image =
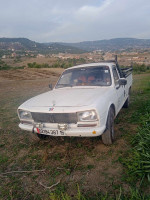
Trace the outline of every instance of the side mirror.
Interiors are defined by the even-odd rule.
[[[123,78],[121,78],[120,80],[119,78],[119,82],[118,80],[119,85],[124,85],[124,87],[127,83],[127,80]]]
[[[53,88],[52,84],[49,84],[49,87],[52,91]]]

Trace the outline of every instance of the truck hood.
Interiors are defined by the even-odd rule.
[[[104,96],[112,89],[109,87],[100,87],[98,88],[67,88],[55,89],[51,91],[47,92],[32,98],[27,101],[21,105],[22,108],[22,106],[27,108],[36,107],[76,107],[87,106],[93,104],[97,99],[98,98],[104,98]]]

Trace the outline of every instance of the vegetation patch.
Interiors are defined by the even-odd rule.
[[[69,59],[67,59],[64,61],[60,59],[52,65],[46,64],[48,63],[39,64],[35,62],[26,64],[28,65],[28,68],[63,68],[65,69],[71,67],[75,65],[77,65],[81,64],[86,63],[86,60],[82,58],[78,59],[72,58],[74,59],[67,58]]]
[[[133,72],[134,74],[138,74],[148,72],[150,72],[150,65],[141,64],[135,63],[132,64]],[[126,66],[121,66],[121,68],[126,68]]]
[[[126,168],[127,168],[128,180],[144,180],[145,177],[150,183],[150,101],[146,101],[140,106],[139,110],[132,114],[131,119],[133,115],[137,117],[135,119],[134,117],[134,122],[136,119],[139,124],[140,122],[140,126],[139,126],[136,134],[131,136],[130,137],[132,148],[126,153],[125,157],[122,157],[121,161]],[[137,116],[137,112],[138,112],[138,116]],[[139,111],[142,110],[142,112]]]
[[[11,70],[20,69],[24,69],[25,66],[15,67],[13,67],[5,63],[4,61],[0,60],[0,70]]]
[[[150,70],[150,65],[141,64],[133,63],[133,65],[132,65],[134,73],[137,73],[146,72]]]
[[[122,109],[115,121],[115,126],[117,137],[116,142],[111,146],[107,146],[103,145],[100,138],[50,138],[49,140],[41,141],[34,135],[25,131],[20,130],[18,127],[19,120],[16,111],[17,107],[23,102],[29,98],[43,92],[48,91],[47,86],[50,80],[33,80],[9,81],[5,80],[1,82],[2,84],[0,95],[0,148],[0,199],[23,199],[27,200],[31,199],[66,200],[150,200],[148,188],[144,187],[149,184],[149,146],[150,142],[149,137],[149,118],[150,106],[149,99],[150,93],[149,74],[144,74],[138,74],[134,75],[134,81],[131,99],[131,106],[127,109]],[[39,70],[28,70],[36,72]],[[17,73],[15,70],[11,72]]]
[[[51,192],[50,195],[50,200],[149,200],[149,197],[145,195],[142,194],[139,190],[134,188],[130,188],[128,194],[125,194],[121,187],[119,189],[118,193],[112,195],[108,194],[109,193],[104,194],[100,192],[96,193],[94,193],[90,191],[85,194],[83,194],[80,190],[79,185],[77,185],[77,191],[75,195],[72,195],[72,196],[64,192],[60,192],[60,189],[59,192]]]

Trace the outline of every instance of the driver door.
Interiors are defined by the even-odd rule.
[[[119,77],[120,79],[118,72],[116,68],[116,66],[113,66],[112,70],[114,79],[115,88],[117,95],[117,109],[116,107],[117,111],[117,114],[119,112],[123,105],[125,92],[125,87],[121,85],[119,85]]]

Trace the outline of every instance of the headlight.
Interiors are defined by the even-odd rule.
[[[28,111],[22,110],[18,110],[19,117],[22,121],[22,119],[25,120],[32,120],[32,116],[30,112]]]
[[[98,119],[97,116],[96,112],[94,110],[90,110],[90,111],[79,112],[78,115],[78,120],[81,121],[96,121]]]

